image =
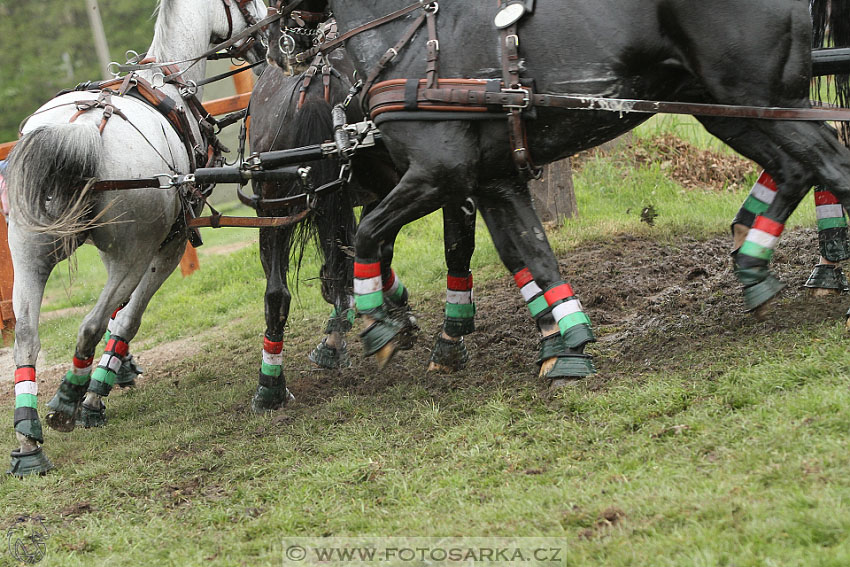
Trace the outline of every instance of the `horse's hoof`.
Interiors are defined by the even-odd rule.
[[[411,350],[415,344],[420,328],[408,304],[405,303],[401,305],[395,305],[389,304],[387,310],[390,318],[399,324],[399,328],[396,337],[397,344],[396,348],[400,350]]]
[[[17,477],[21,477],[31,475],[43,475],[55,467],[40,446],[32,451],[22,453],[20,449],[13,450],[11,453],[11,459],[10,468],[7,473]]]
[[[753,312],[762,311],[761,315],[764,315],[762,308],[782,290],[786,285],[774,276],[769,273],[765,279],[753,285],[744,288],[744,301],[746,312]]]
[[[389,318],[381,318],[373,321],[365,330],[360,333],[360,337],[363,345],[364,353],[367,356],[377,355],[381,351],[390,343],[394,343],[389,351],[385,350],[383,356],[388,362],[387,351],[390,358],[398,346],[396,339],[402,329],[402,325],[399,321]]]
[[[70,415],[63,412],[56,411],[54,412],[48,412],[45,417],[46,422],[50,428],[56,431],[65,433],[73,431],[76,425],[76,412]]]
[[[114,385],[122,388],[135,386],[136,377],[142,374],[143,370],[135,361],[132,355],[128,355],[126,359],[123,360],[121,366],[116,374]]]
[[[51,410],[44,418],[50,428],[60,432],[69,432],[74,429],[76,416],[78,412],[80,404],[86,392],[87,387],[84,383],[80,385],[69,383],[66,378],[60,385],[56,393],[46,406]]]
[[[351,361],[347,350],[347,346],[344,341],[338,349],[327,345],[327,340],[325,337],[313,350],[308,356],[309,360],[321,368],[333,370],[338,369],[347,368],[351,366]]]
[[[850,285],[840,266],[835,265],[823,264],[817,264],[813,269],[804,287],[808,288],[813,296],[825,296],[838,294],[850,290]]]
[[[396,340],[392,340],[376,351],[374,354],[375,359],[379,369],[384,369],[386,366],[392,359],[399,348],[399,344]]]
[[[540,371],[539,376],[550,380],[550,387],[557,381],[569,381],[573,382],[578,381],[585,377],[595,374],[596,370],[590,355],[574,353],[567,353],[543,360],[540,365]]]
[[[81,404],[79,412],[75,423],[85,428],[91,428],[102,427],[106,425],[107,421],[105,406],[101,401],[98,407],[92,407],[85,404],[86,403]]]
[[[428,372],[450,373],[464,369],[469,359],[469,355],[462,336],[457,340],[453,341],[445,338],[440,333],[437,338],[430,358]]]
[[[251,408],[254,413],[260,414],[276,410],[295,400],[294,397],[286,386],[274,387],[263,386],[259,385],[252,399]]]

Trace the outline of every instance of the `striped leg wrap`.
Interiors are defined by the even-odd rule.
[[[93,371],[89,385],[89,391],[102,396],[108,396],[115,382],[116,375],[129,351],[129,346],[127,341],[120,337],[112,335],[108,341],[103,355],[97,367]]]
[[[108,323],[107,330],[104,336],[104,342],[108,343],[112,333],[113,331],[114,333],[115,319],[119,311],[127,304],[123,304],[116,309],[115,309],[111,315]]]
[[[738,253],[739,256],[746,256],[762,261],[765,265],[770,262],[776,245],[785,225],[761,215],[756,217],[744,243],[741,247]]]
[[[409,295],[407,289],[391,268],[390,270],[390,274],[386,282],[383,283],[382,290],[385,301],[391,305],[400,306],[407,304]]]
[[[260,386],[273,387],[279,386],[282,378],[282,370],[283,354],[282,356],[283,341],[273,341],[264,336],[263,343],[262,364],[260,374]]]
[[[545,300],[551,310],[553,317],[557,323],[566,345],[570,348],[576,348],[589,342],[595,341],[588,316],[584,312],[581,304],[570,285],[564,282],[559,282],[549,287],[544,293]]]
[[[752,227],[755,220],[756,216],[763,214],[769,207],[776,195],[777,187],[774,180],[768,173],[763,171],[752,188],[747,198],[735,218],[734,223],[741,224]]]
[[[785,285],[768,271],[768,264],[773,255],[775,246],[784,228],[783,224],[763,216],[759,215],[755,220],[744,243],[735,255],[735,272],[738,279],[744,287],[744,306],[747,311],[752,311],[765,303],[779,293]]]
[[[43,434],[37,411],[37,400],[38,388],[34,366],[26,365],[17,368],[14,375],[15,393],[14,426],[16,431],[39,442],[43,442]]]
[[[74,355],[73,360],[72,369],[67,372],[64,380],[76,386],[87,386],[89,383],[93,368],[93,356],[86,359],[81,359]]]
[[[444,330],[450,337],[460,337],[475,331],[474,317],[476,310],[473,293],[473,277],[471,271],[461,275],[449,272],[447,276],[447,289],[445,315]]]
[[[357,258],[354,264],[354,294],[357,311],[363,313],[368,313],[381,310],[384,304],[384,298],[381,274],[380,262],[372,260],[365,260]]]
[[[543,292],[534,280],[532,275],[528,268],[523,268],[514,274],[514,279],[522,295],[533,318],[536,320],[541,316],[548,312],[549,308]]]
[[[850,258],[850,243],[848,243],[848,228],[844,209],[836,197],[823,187],[817,187],[815,191],[815,200],[818,231],[819,249],[821,256],[832,262],[842,261]]]

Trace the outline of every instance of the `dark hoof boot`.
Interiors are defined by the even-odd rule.
[[[49,401],[47,405],[50,410],[45,416],[45,420],[50,428],[62,432],[68,432],[73,431],[79,406],[87,390],[87,385],[76,385],[66,381],[63,381],[53,398]]]
[[[254,413],[263,413],[276,410],[284,406],[295,399],[286,386],[272,387],[259,385],[252,399],[251,408]]]
[[[102,427],[106,425],[107,421],[105,409],[105,405],[100,401],[99,407],[92,407],[85,404],[86,403],[81,404],[79,414],[76,421],[77,424],[85,428],[89,428]]]
[[[443,372],[448,373],[463,370],[469,359],[469,355],[462,336],[456,341],[449,340],[438,334],[430,359],[429,371]]]
[[[397,348],[400,350],[409,350],[413,348],[420,330],[416,319],[407,303],[400,305],[394,305],[390,302],[387,303],[389,317],[400,325],[400,329],[397,335]]]
[[[328,346],[325,337],[313,350],[308,356],[309,360],[321,368],[333,370],[338,369],[347,368],[351,366],[351,362],[345,341],[340,348],[336,348]]]
[[[582,354],[562,354],[557,357],[554,363],[543,373],[543,377],[549,380],[550,388],[554,389],[578,383],[585,377],[595,374],[596,370],[590,355]]]
[[[753,285],[744,288],[744,304],[746,312],[750,312],[754,311],[765,304],[777,295],[786,285],[774,276],[771,273],[765,279]]]
[[[833,290],[840,292],[845,292],[849,290],[848,281],[841,268],[836,265],[818,264],[813,269],[808,279],[804,285],[804,287],[812,289]]]
[[[399,336],[402,331],[402,323],[395,319],[391,318],[383,318],[375,321],[366,329],[359,334],[363,345],[365,356],[372,356]]]
[[[30,475],[43,475],[55,467],[43,451],[41,446],[32,451],[24,453],[18,449],[11,451],[11,459],[10,468],[7,472],[11,475],[18,477]]]
[[[116,374],[114,385],[120,387],[130,387],[135,386],[135,381],[137,377],[143,373],[143,369],[135,362],[132,355],[128,355],[126,359],[123,360],[121,366]]]

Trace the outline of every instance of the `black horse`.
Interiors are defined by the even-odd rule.
[[[255,411],[273,410],[286,402],[288,396],[283,375],[281,351],[284,330],[288,317],[291,298],[287,283],[291,258],[299,265],[306,243],[315,240],[324,263],[321,270],[322,295],[334,308],[325,330],[327,335],[308,357],[320,367],[331,369],[343,367],[349,363],[344,336],[351,327],[354,314],[352,299],[353,239],[356,223],[353,207],[365,203],[364,215],[398,183],[399,176],[382,144],[374,148],[359,150],[354,157],[353,179],[345,188],[317,200],[311,213],[301,223],[284,228],[260,228],[260,254],[267,280],[265,299],[266,330],[259,388],[252,404]],[[269,65],[254,89],[250,106],[251,120],[250,139],[252,152],[294,148],[322,142],[333,138],[332,106],[343,102],[350,90],[353,67],[343,49],[307,67],[298,75],[290,76],[283,71],[288,62],[281,47],[288,45],[281,37],[286,28],[275,27],[270,34]],[[444,212],[446,258],[450,282],[462,280],[471,310],[462,317],[448,304],[442,332],[437,338],[430,362],[431,370],[451,371],[462,369],[468,357],[462,337],[474,330],[470,262],[474,247],[474,208],[449,207]],[[394,236],[380,247],[383,298],[391,308],[386,333],[391,338],[402,335],[392,346],[408,348],[417,329],[408,304],[408,293],[392,269]],[[294,173],[290,181],[254,183],[255,195],[264,200],[290,196],[304,191],[299,180]],[[317,187],[332,181],[340,174],[339,160],[324,160],[311,163],[311,180]],[[357,104],[348,106],[347,121],[354,124],[364,118]],[[394,353],[381,340],[373,342],[372,351],[383,350],[385,361]],[[271,208],[259,208],[258,215],[273,216],[282,212]],[[293,34],[296,42],[310,34]],[[296,25],[290,19],[284,26]],[[296,14],[299,19],[308,15]]]
[[[518,43],[519,59],[511,62],[534,93],[761,106],[808,108],[811,64],[812,24],[807,3],[800,0],[700,0],[599,0],[569,3],[533,2],[508,2],[521,17],[507,39],[495,26],[496,3],[445,1],[438,4],[419,3],[409,14],[351,37],[345,45],[365,78],[379,61],[390,62],[376,79],[420,79],[437,47],[440,78],[499,79],[510,75],[502,71],[504,53]],[[451,119],[440,113],[398,113],[404,120],[384,120],[379,127],[394,163],[404,174],[394,189],[362,220],[355,236],[355,273],[364,273],[368,282],[382,242],[393,237],[403,225],[453,201],[475,195],[505,265],[514,273],[551,347],[546,351],[578,378],[593,370],[582,349],[593,337],[588,320],[570,286],[563,281],[541,225],[532,208],[525,177],[517,173],[512,155],[522,145],[537,164],[552,162],[615,137],[645,120],[647,116],[630,112],[580,111],[541,106],[524,110],[527,144],[512,144],[505,120]],[[850,205],[850,154],[825,123],[698,116],[707,130],[766,169],[778,183],[777,197],[758,218],[736,257],[736,271],[749,302],[760,304],[779,290],[767,266],[784,222],[812,185],[828,185],[845,207]],[[343,33],[408,6],[406,0],[327,0]],[[436,38],[422,29],[400,50],[399,42],[422,9],[434,12]],[[387,318],[383,306],[363,302],[363,316],[379,325]]]

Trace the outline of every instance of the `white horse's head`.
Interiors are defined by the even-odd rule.
[[[212,45],[224,42],[266,17],[267,13],[267,5],[261,0],[210,0],[214,3],[219,2],[222,8],[219,12],[219,16],[215,20],[210,40]],[[258,30],[246,38],[242,39],[230,48],[233,58],[244,59],[251,63],[263,60],[266,56],[267,46],[267,38],[264,30]]]

